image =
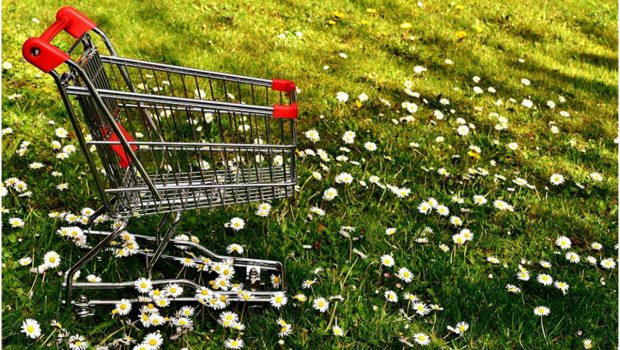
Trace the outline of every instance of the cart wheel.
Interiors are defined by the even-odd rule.
[[[94,316],[95,312],[94,310],[94,306],[90,305],[88,299],[85,295],[81,295],[79,299],[79,302],[75,304],[78,308],[77,315],[81,318],[86,318]]]
[[[261,289],[261,268],[257,266],[248,266],[246,269],[246,281],[247,287],[249,290],[256,291]]]

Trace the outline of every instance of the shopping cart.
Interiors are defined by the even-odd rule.
[[[291,81],[277,79],[269,80],[215,72],[119,57],[104,32],[85,16],[69,6],[58,10],[55,22],[40,37],[28,39],[23,46],[23,56],[31,63],[54,78],[97,188],[104,203],[90,218],[87,233],[104,238],[70,268],[65,277],[66,302],[79,306],[82,315],[92,314],[93,305],[113,305],[119,300],[90,300],[83,295],[77,300],[72,300],[72,289],[121,289],[133,287],[133,281],[92,283],[73,281],[78,270],[117,240],[126,227],[130,218],[158,214],[162,216],[153,235],[133,235],[145,245],[154,244],[155,249],[139,249],[138,253],[146,256],[146,274],[151,278],[156,263],[163,258],[175,261],[191,258],[199,266],[225,263],[245,271],[244,289],[216,291],[211,295],[226,301],[267,302],[276,292],[284,290],[284,271],[281,262],[218,255],[193,241],[173,238],[181,213],[188,210],[272,200],[292,196],[297,179],[295,160],[297,105],[295,101],[296,87]],[[63,30],[78,40],[65,52],[50,43],[55,36]],[[187,279],[152,280],[153,287],[174,283],[194,289],[203,288],[199,282]],[[92,228],[98,217],[106,214],[116,221],[111,231],[99,231]],[[102,40],[110,54],[103,55],[94,43],[91,32]],[[269,274],[280,282],[274,290],[265,291]],[[205,301],[195,296],[179,296],[176,301]],[[170,248],[181,255],[163,254]],[[83,120],[78,117],[76,105],[80,107]],[[133,301],[146,301],[144,297]]]

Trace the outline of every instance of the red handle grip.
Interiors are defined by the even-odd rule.
[[[289,93],[296,91],[296,88],[295,83],[289,80],[279,79],[274,79],[276,78],[272,79],[272,89],[276,91],[281,91]]]
[[[56,15],[56,20],[41,36],[28,39],[24,44],[22,48],[22,53],[26,60],[43,71],[48,73],[69,59],[69,55],[50,43],[57,34],[64,30],[75,38],[78,38],[90,30],[96,27],[96,24],[84,15],[75,9],[67,6],[60,9]]]

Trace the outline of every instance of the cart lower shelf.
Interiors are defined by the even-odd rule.
[[[295,183],[282,167],[266,167],[264,168],[244,168],[233,171],[227,170],[204,170],[181,173],[157,173],[149,175],[163,200],[156,200],[144,182],[138,177],[134,177],[136,182],[124,189],[110,189],[105,192],[118,194],[118,207],[123,209],[116,212],[116,217],[128,217],[168,212],[174,212],[254,202],[267,201],[292,196]]]

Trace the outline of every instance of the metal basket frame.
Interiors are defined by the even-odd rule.
[[[256,276],[263,271],[277,271],[284,281],[283,265],[276,261],[220,256],[197,244],[171,239],[184,211],[292,197],[297,179],[295,161],[297,104],[295,85],[289,81],[276,79],[270,80],[209,71],[119,57],[105,33],[86,17],[72,8],[66,7],[58,12],[56,22],[39,38],[31,38],[24,45],[23,52],[26,59],[53,77],[104,205],[90,217],[87,233],[104,238],[68,270],[65,276],[66,302],[79,306],[81,316],[92,315],[92,306],[114,304],[117,300],[89,300],[83,296],[77,301],[72,300],[72,289],[121,289],[131,286],[130,282],[104,283],[73,282],[74,274],[111,244],[123,231],[131,217],[158,214],[162,216],[154,236],[136,235],[137,239],[157,244],[155,251],[140,251],[146,257],[147,273],[150,278],[156,263],[161,257],[178,261],[181,257],[163,254],[169,244],[186,249],[193,249],[215,261],[231,261],[235,267],[246,269],[246,280],[256,285]],[[66,30],[77,39],[66,53],[49,43],[60,30]],[[119,223],[112,232],[92,230],[93,222],[106,212]],[[97,34],[109,51],[109,55],[101,55],[90,37],[91,32]],[[71,97],[79,102],[90,137],[85,136]],[[189,280],[168,279],[152,282],[156,284],[172,282],[194,287],[199,285]],[[267,302],[273,292],[255,291],[256,302]],[[83,52],[76,61],[70,57],[81,44]],[[61,74],[56,70],[64,62],[69,70]],[[155,88],[148,88],[149,79],[154,79]],[[98,157],[94,158],[90,148],[96,149]],[[229,299],[241,300],[230,293]],[[193,298],[180,298],[179,301],[189,301]]]

